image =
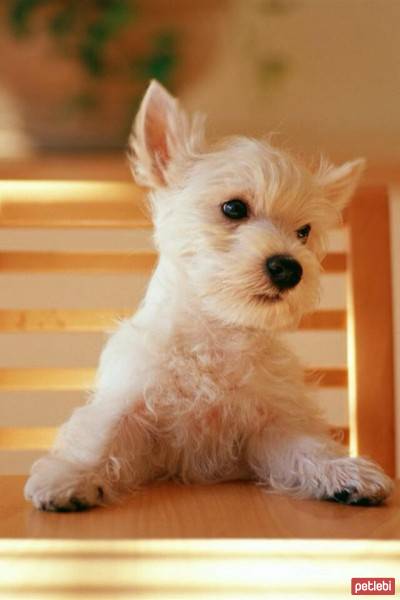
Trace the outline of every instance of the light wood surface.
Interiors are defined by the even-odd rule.
[[[351,447],[357,453],[373,457],[392,477],[395,472],[395,436],[393,342],[390,231],[388,198],[386,188],[377,186],[355,197],[349,208],[350,236],[350,257],[349,354],[350,363],[349,370],[350,379]]]
[[[24,501],[22,492],[25,478],[18,475],[0,478],[2,492],[0,503],[0,538],[87,539],[223,538],[305,538],[400,540],[400,489],[398,485],[392,498],[382,507],[355,507],[339,505],[335,503],[295,499],[285,496],[266,493],[261,487],[245,482],[236,482],[202,486],[198,485],[188,486],[166,483],[149,486],[133,494],[120,505],[67,514],[46,513],[38,511]]]
[[[132,495],[120,505],[71,514],[41,513],[24,501],[22,495],[24,477],[1,477],[0,524],[0,600],[20,599],[29,600],[66,600],[88,598],[107,600],[138,597],[161,600],[226,598],[230,600],[308,598],[337,600],[350,597],[351,577],[397,577],[400,561],[400,487],[385,506],[371,508],[342,506],[336,503],[294,499],[268,493],[251,483],[235,482],[209,486],[184,486],[168,483],[150,486]]]

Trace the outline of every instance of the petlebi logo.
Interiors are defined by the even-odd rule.
[[[395,578],[375,578],[371,577],[369,578],[352,578],[351,583],[351,595],[395,595]]]

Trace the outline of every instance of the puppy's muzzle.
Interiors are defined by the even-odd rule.
[[[289,255],[273,255],[266,260],[266,271],[272,283],[280,290],[286,290],[294,287],[301,281],[303,270],[301,265],[299,262]]]

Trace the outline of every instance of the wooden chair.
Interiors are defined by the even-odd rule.
[[[347,213],[345,226],[349,228],[350,253],[336,252],[328,254],[323,266],[327,273],[348,273],[349,292],[347,310],[321,310],[303,320],[301,328],[307,330],[348,330],[348,364],[341,367],[310,368],[310,375],[319,375],[321,387],[349,387],[350,409],[349,429],[345,429],[344,442],[350,441],[351,452],[365,454],[374,458],[393,476],[395,470],[394,402],[390,253],[388,199],[385,187],[364,187],[358,191]],[[150,229],[150,224],[143,206],[143,192],[130,183],[120,182],[13,181],[0,182],[0,227],[4,230],[16,228],[61,230],[70,229]],[[74,251],[16,250],[4,248],[0,253],[0,275],[31,273],[134,273],[148,274],[154,265],[155,255],[149,248],[133,251]],[[120,306],[105,309],[83,308],[63,309],[56,306],[49,308],[31,308],[27,297],[24,308],[15,308],[11,304],[0,309],[0,333],[21,332],[94,332],[109,329],[117,317],[129,313],[134,307]],[[71,367],[43,368],[0,367],[0,392],[37,391],[84,391],[91,383],[94,373],[94,368]],[[52,442],[55,432],[53,427],[22,427],[0,424],[0,462],[9,452],[24,451],[26,464]]]

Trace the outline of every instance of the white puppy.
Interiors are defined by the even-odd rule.
[[[176,101],[155,81],[149,87],[138,114],[129,144],[129,156],[136,181],[151,188],[149,197],[160,258],[139,311],[121,325],[103,350],[93,396],[89,403],[76,411],[60,431],[52,451],[34,464],[24,495],[43,510],[73,510],[114,501],[122,493],[155,479],[172,478],[187,482],[212,482],[241,478],[252,479],[274,490],[308,498],[333,499],[347,503],[379,503],[391,492],[391,481],[374,462],[347,456],[343,447],[330,438],[328,429],[307,390],[301,365],[278,337],[278,330],[296,325],[303,314],[313,308],[318,298],[324,235],[339,219],[341,211],[353,193],[363,167],[362,159],[336,167],[323,163],[315,173],[307,169],[285,152],[264,142],[237,137],[211,149],[204,147],[202,122],[195,118],[191,123]]]

